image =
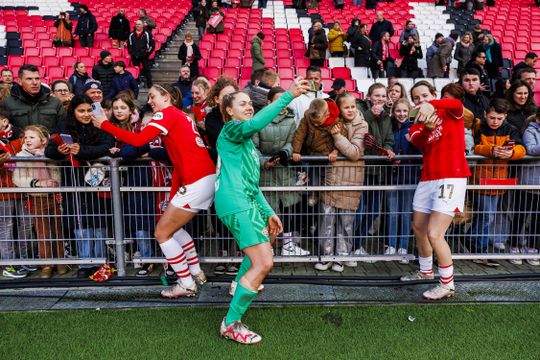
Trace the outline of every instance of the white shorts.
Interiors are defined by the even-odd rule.
[[[195,213],[201,210],[207,210],[212,204],[214,200],[215,186],[216,175],[212,174],[200,179],[194,183],[181,187],[172,199],[170,203],[177,208]]]
[[[421,181],[418,185],[415,192],[413,200],[413,210],[415,211],[429,214],[434,211],[453,216],[458,212],[463,212],[466,190],[467,182],[467,178],[447,178],[443,179],[428,181]]]

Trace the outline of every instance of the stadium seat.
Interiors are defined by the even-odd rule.
[[[351,76],[351,72],[349,68],[347,67],[336,67],[332,69],[332,74],[333,78],[338,78],[349,79]]]

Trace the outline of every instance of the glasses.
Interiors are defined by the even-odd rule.
[[[63,93],[67,93],[70,91],[67,89],[57,89],[55,90],[54,91],[54,92]]]

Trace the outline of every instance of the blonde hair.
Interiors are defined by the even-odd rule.
[[[199,77],[193,81],[192,86],[195,86],[200,88],[206,93],[208,93],[211,87],[211,83],[206,79],[202,77]]]
[[[408,99],[404,98],[400,98],[394,103],[392,107],[391,114],[393,115],[395,110],[398,105],[402,104],[406,105],[407,108],[409,112],[412,110],[412,106]]]
[[[328,109],[328,105],[326,101],[322,99],[314,99],[310,104],[309,108],[305,111],[304,116],[307,120],[311,122],[315,119],[320,119],[320,118]]]
[[[45,126],[41,125],[30,125],[24,128],[24,134],[28,131],[33,131],[37,133],[41,140],[43,140],[46,144],[49,140],[50,136],[50,134],[48,130]]]

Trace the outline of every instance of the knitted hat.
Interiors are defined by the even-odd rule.
[[[331,87],[332,89],[339,90],[346,86],[346,83],[344,79],[340,78],[336,78],[333,83]]]
[[[106,58],[106,57],[111,55],[111,53],[109,51],[105,50],[104,50],[100,52],[100,57],[102,60]]]
[[[84,91],[82,92],[86,93],[88,90],[93,89],[98,89],[103,91],[102,87],[101,82],[98,81],[93,79],[89,79],[84,85]]]

